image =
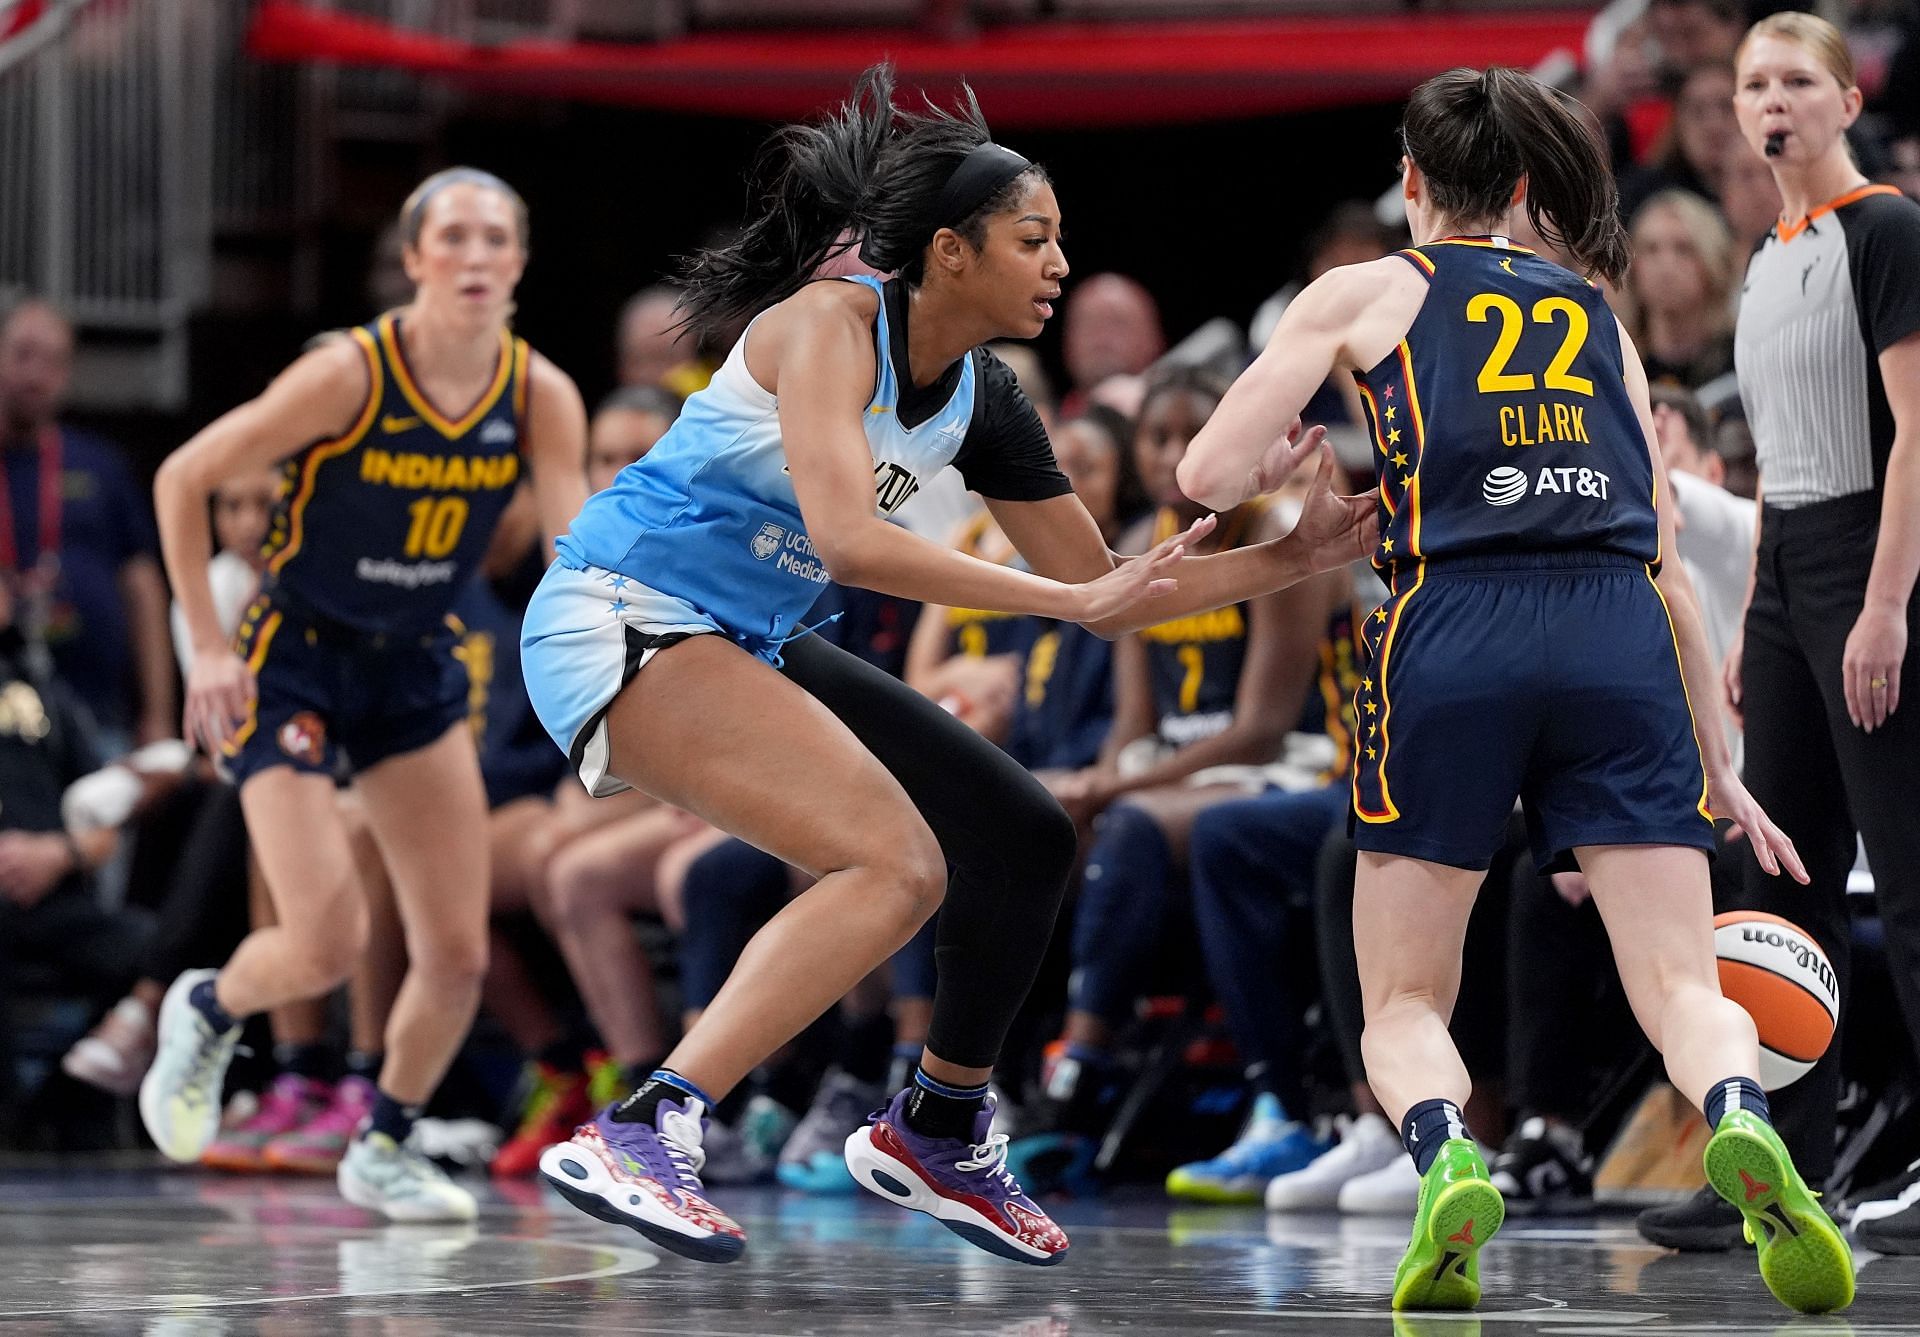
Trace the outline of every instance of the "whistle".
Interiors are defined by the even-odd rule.
[[[1784,143],[1787,132],[1777,131],[1768,135],[1765,142],[1764,150],[1765,156],[1772,158],[1779,157],[1784,151]]]

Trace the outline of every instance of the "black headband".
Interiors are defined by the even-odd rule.
[[[955,227],[969,217],[1008,183],[1033,165],[1028,160],[1016,152],[989,141],[974,148],[955,169],[944,185],[930,220],[930,233],[945,227]]]

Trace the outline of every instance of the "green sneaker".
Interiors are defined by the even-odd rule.
[[[1396,1271],[1392,1305],[1394,1311],[1412,1309],[1467,1310],[1477,1305],[1481,1293],[1476,1255],[1503,1225],[1505,1202],[1491,1182],[1477,1146],[1469,1139],[1448,1139],[1422,1179],[1410,1245]]]
[[[1854,1299],[1855,1283],[1851,1252],[1846,1241],[1793,1166],[1789,1154],[1774,1129],[1749,1111],[1735,1110],[1724,1115],[1704,1152],[1705,1171],[1714,1190],[1743,1214],[1746,1239],[1757,1246],[1760,1272],[1768,1288],[1784,1305],[1806,1314],[1845,1309]]]

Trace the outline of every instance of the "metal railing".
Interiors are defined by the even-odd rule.
[[[162,0],[54,0],[34,26],[0,48],[0,229],[0,296],[28,290],[52,298],[85,330],[110,333],[121,353],[140,348],[131,362],[108,360],[130,375],[88,376],[84,359],[80,384],[88,402],[178,404],[185,395],[184,323],[206,296],[209,275],[212,117],[210,69],[204,58],[206,9]]]

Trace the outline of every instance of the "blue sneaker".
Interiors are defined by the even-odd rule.
[[[1267,1184],[1277,1177],[1299,1171],[1330,1148],[1330,1143],[1314,1135],[1304,1124],[1286,1120],[1276,1096],[1263,1092],[1257,1097],[1245,1129],[1231,1146],[1214,1158],[1177,1167],[1167,1176],[1166,1187],[1169,1196],[1185,1200],[1221,1204],[1256,1204],[1263,1200]]]
[[[847,1168],[844,1151],[847,1138],[865,1123],[868,1113],[887,1098],[883,1090],[835,1069],[825,1075],[812,1104],[782,1147],[775,1173],[780,1185],[806,1193],[827,1196],[854,1194],[857,1187]]]
[[[541,1176],[570,1203],[602,1221],[628,1226],[659,1246],[696,1261],[729,1262],[739,1257],[745,1248],[745,1231],[706,1199],[700,1177],[707,1113],[703,1101],[690,1096],[683,1100],[661,1099],[652,1122],[626,1122],[612,1118],[619,1106],[609,1106],[592,1121],[577,1128],[570,1140],[549,1147],[540,1158]]]

